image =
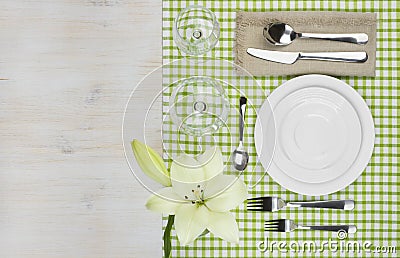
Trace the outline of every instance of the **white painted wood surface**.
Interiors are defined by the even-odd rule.
[[[145,210],[144,201],[149,194],[132,176],[124,158],[121,136],[121,127],[123,111],[130,92],[143,76],[161,64],[161,0],[142,1],[128,0],[1,0],[0,5],[0,77],[7,80],[0,80],[0,257],[161,257],[161,217]],[[160,134],[155,129],[154,142]]]

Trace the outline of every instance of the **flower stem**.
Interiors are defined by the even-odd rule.
[[[163,238],[164,242],[164,257],[166,258],[170,258],[171,256],[171,248],[172,250],[171,241],[171,232],[172,226],[174,223],[174,215],[169,215],[167,225],[165,229]]]

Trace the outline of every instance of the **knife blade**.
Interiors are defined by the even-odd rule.
[[[296,52],[290,52],[274,51],[252,48],[248,48],[247,53],[252,56],[262,59],[274,62],[286,64],[292,64],[300,59],[317,60],[329,61],[344,62],[349,62],[362,63],[367,61],[368,57],[367,52],[318,52],[314,53]]]

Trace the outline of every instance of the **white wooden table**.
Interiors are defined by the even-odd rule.
[[[0,110],[0,257],[161,257],[161,217],[145,210],[144,203],[149,194],[132,176],[124,158],[121,136],[121,126],[124,107],[131,91],[143,76],[161,64],[161,0],[35,0],[1,0],[0,5],[0,79]]]

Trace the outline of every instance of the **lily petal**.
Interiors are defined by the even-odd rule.
[[[179,241],[183,245],[187,245],[194,241],[199,235],[201,235],[206,228],[208,223],[209,213],[208,209],[203,205],[198,205],[183,205],[177,209],[175,217],[175,228]]]
[[[205,190],[206,196],[206,205],[210,210],[218,212],[225,212],[230,210],[236,207],[242,203],[247,197],[247,188],[244,182],[234,176],[220,175],[209,181]],[[217,189],[221,189],[218,192]],[[210,193],[214,195],[210,196]]]
[[[146,208],[152,211],[173,215],[176,211],[181,205],[186,205],[184,204],[188,202],[183,202],[171,187],[167,187],[162,189],[148,199],[146,203]]]
[[[157,182],[165,186],[171,186],[171,181],[169,177],[169,173],[165,166],[163,160],[158,153],[155,152],[152,148],[137,140],[134,140],[130,143],[135,156],[137,162],[140,167],[145,174]]]
[[[204,184],[205,174],[202,166],[198,162],[198,161],[189,156],[185,155],[186,156],[181,156],[174,160],[171,166],[171,182],[175,192],[179,195],[181,199],[197,200],[197,198],[194,194],[193,190],[200,189],[204,189]]]
[[[223,158],[221,151],[218,147],[212,147],[214,148],[207,149],[202,155],[198,157],[198,160],[199,164],[203,166],[203,168],[205,175],[205,180],[208,180],[222,173],[224,169],[224,165]]]
[[[237,223],[234,216],[229,212],[210,212],[209,219],[209,223],[207,227],[207,229],[211,232],[216,236],[221,238],[232,243],[238,244],[239,242],[239,231]]]
[[[198,161],[191,157],[187,155],[183,155],[178,157],[178,158],[174,160],[171,166],[171,180],[186,183],[193,183],[203,181],[205,180],[205,176],[203,168],[199,163]]]

